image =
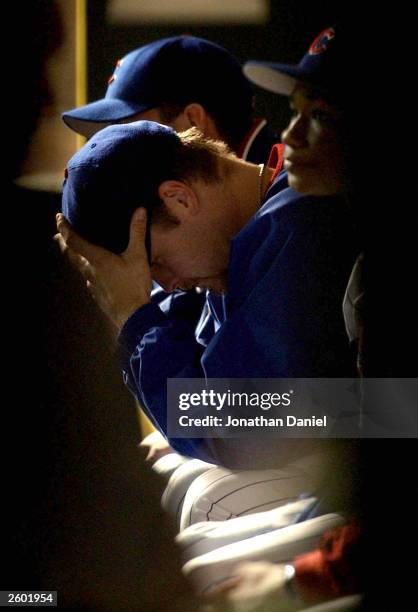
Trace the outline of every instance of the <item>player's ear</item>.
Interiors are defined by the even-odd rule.
[[[186,119],[190,127],[194,126],[198,128],[203,134],[207,134],[208,126],[208,114],[205,109],[201,104],[197,103],[190,103],[184,108],[183,112]]]
[[[158,191],[158,194],[160,198],[164,203],[168,211],[180,221],[184,220],[188,217],[196,214],[200,207],[197,195],[191,186],[181,181],[173,180],[167,180],[160,184]]]
[[[212,117],[201,104],[193,102],[185,106],[176,118],[169,123],[177,132],[181,132],[193,127],[198,128],[205,137],[217,139],[221,137],[220,133],[214,120]]]

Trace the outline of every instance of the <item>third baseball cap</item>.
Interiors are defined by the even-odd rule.
[[[301,81],[330,92],[337,94],[343,92],[348,81],[347,74],[344,68],[347,56],[347,50],[341,30],[334,27],[329,27],[321,32],[314,40],[298,65],[256,61],[249,61],[244,66],[244,73],[252,82],[270,91],[281,94],[290,95],[297,81]]]

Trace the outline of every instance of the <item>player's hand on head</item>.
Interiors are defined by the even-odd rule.
[[[137,209],[133,215],[130,227],[130,237],[128,246],[124,253],[117,255],[87,241],[74,231],[63,214],[57,214],[57,228],[59,233],[55,237],[62,251],[79,271],[86,280],[87,287],[99,306],[119,330],[132,313],[138,308],[149,302],[152,282],[145,245],[146,221],[146,213],[144,209]]]

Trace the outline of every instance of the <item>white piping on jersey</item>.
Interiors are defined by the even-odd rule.
[[[267,120],[266,119],[262,119],[258,125],[256,127],[250,137],[246,145],[242,155],[242,160],[246,160],[250,149],[256,138],[262,129],[266,126],[267,122]]]

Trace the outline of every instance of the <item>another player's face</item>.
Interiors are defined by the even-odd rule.
[[[311,96],[309,90],[299,83],[295,88],[290,99],[290,104],[293,114],[289,126],[282,132],[282,140],[285,144],[285,167],[288,173],[289,184],[295,191],[317,195],[334,195],[344,191],[346,172],[342,143],[343,117],[342,113],[338,108],[327,103],[324,99]]]
[[[161,115],[159,109],[156,107],[150,109],[123,119],[118,122],[122,124],[130,123],[142,120],[153,121],[159,123],[163,123]]]

